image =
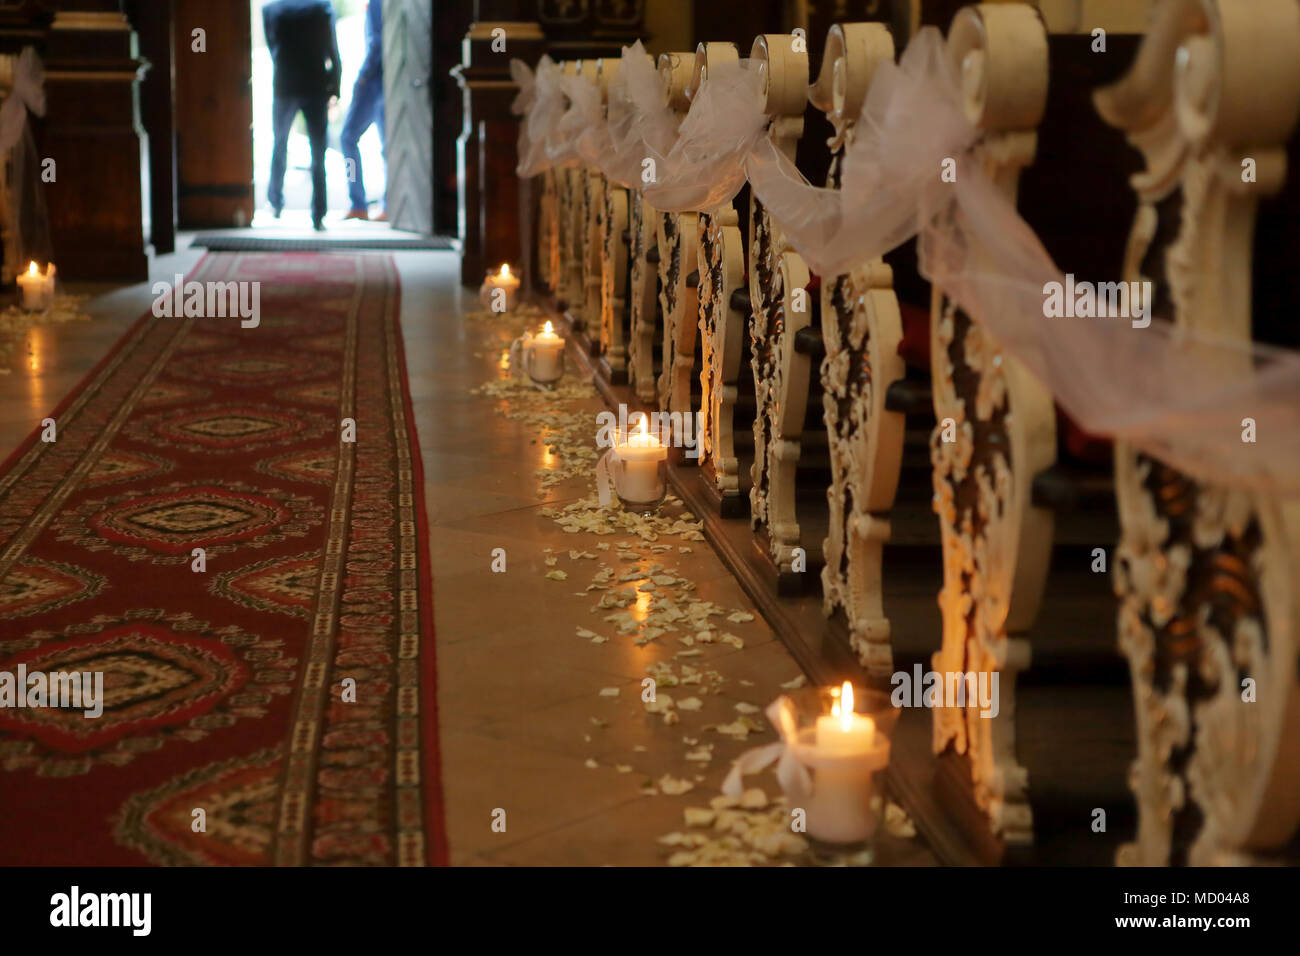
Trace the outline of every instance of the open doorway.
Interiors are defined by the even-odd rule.
[[[267,194],[274,140],[273,125],[273,66],[263,27],[263,8],[272,0],[250,0],[252,51],[252,112],[255,212],[252,224],[256,227],[310,233],[312,188],[310,143],[302,114],[294,118],[288,138],[288,151],[283,190],[283,209],[279,220],[274,217]],[[359,73],[367,55],[367,3],[381,4],[384,0],[330,0],[334,11],[341,72],[340,97],[329,107],[325,158],[327,209],[324,221],[328,234],[366,234],[389,231],[386,223],[343,218],[353,206],[347,165],[341,148],[340,137]],[[375,217],[385,209],[387,173],[379,124],[372,123],[357,141],[368,216]]]

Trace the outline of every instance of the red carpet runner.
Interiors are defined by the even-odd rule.
[[[57,441],[41,442],[39,429],[0,469],[0,672],[103,672],[104,714],[90,720],[79,710],[0,707],[0,864],[411,865],[446,862],[436,746],[431,595],[422,480],[398,322],[397,276],[391,258],[382,255],[222,254],[206,257],[191,280],[260,282],[261,325],[243,329],[238,318],[144,318],[55,413]],[[355,420],[355,444],[342,439],[345,419]],[[206,571],[193,570],[195,547],[206,552]],[[355,680],[355,702],[343,702],[346,678]]]

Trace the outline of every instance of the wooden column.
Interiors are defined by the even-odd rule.
[[[457,144],[458,192],[458,231],[462,244],[462,282],[477,287],[487,270],[506,262],[521,262],[524,227],[520,213],[520,183],[516,174],[519,120],[509,110],[518,89],[509,76],[509,60],[516,57],[534,65],[540,54],[544,38],[536,22],[476,20],[462,42],[462,62],[454,71],[462,90],[464,122]]]
[[[124,14],[112,9],[60,9],[49,31],[46,61],[47,112],[41,140],[43,159],[54,159],[57,179],[46,187],[53,255],[61,276],[68,278],[142,280],[149,274],[142,227],[141,142],[137,110],[137,85],[143,64],[135,55],[137,41]]]
[[[171,253],[175,248],[176,222],[176,161],[173,101],[174,97],[173,44],[172,36],[173,0],[127,0],[127,14],[139,37],[140,53],[149,63],[140,90],[141,123],[147,138],[150,189],[149,202],[149,241],[156,254]]]

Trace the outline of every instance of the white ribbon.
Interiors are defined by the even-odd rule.
[[[670,212],[711,210],[733,199],[746,182],[745,158],[763,142],[768,142],[765,132],[769,121],[764,108],[763,79],[755,62],[741,60],[711,67],[706,80],[696,92],[670,152],[658,163],[656,181],[643,189],[645,198],[656,210]]]
[[[656,167],[663,164],[678,135],[679,119],[669,105],[664,81],[653,60],[639,41],[623,49],[618,76],[609,89],[605,123],[609,149],[595,160],[606,177],[626,188],[639,189],[646,185],[647,159],[653,160]]]
[[[13,70],[12,87],[0,108],[0,153],[8,153],[18,142],[22,135],[28,112],[43,117],[46,107],[43,64],[33,48],[27,46],[16,59]]]
[[[599,506],[603,508],[609,506],[611,500],[612,470],[611,456],[615,454],[615,449],[610,447],[600,458],[597,465],[596,476]]]
[[[531,334],[526,332],[523,336],[517,338],[511,343],[508,362],[512,374],[516,377],[523,377],[526,372],[525,364],[527,352],[526,350],[527,340],[531,339]]]
[[[820,276],[841,275],[918,236],[919,271],[981,325],[1004,351],[1018,359],[1085,432],[1116,438],[1201,480],[1289,495],[1300,495],[1300,352],[1220,338],[1161,320],[1135,329],[1127,318],[1048,318],[1043,311],[1047,284],[1066,280],[1013,204],[986,177],[974,152],[983,137],[962,111],[960,88],[945,41],[936,27],[922,28],[896,63],[882,63],[875,75],[843,157],[840,189],[811,186],[767,137],[760,74],[746,61],[712,68],[679,129],[665,103],[662,82],[644,57],[627,48],[608,116],[602,120],[598,95],[570,82],[562,86],[540,62],[526,123],[531,148],[564,117],[573,135],[584,122],[583,147],[553,147],[560,160],[603,148],[608,176],[637,188],[641,161],[655,160],[655,182],[643,185],[647,202],[660,211],[706,210],[731,200],[747,180],[790,244]],[[943,182],[939,173],[946,158],[956,159],[956,182]],[[1240,441],[1245,419],[1255,421],[1256,444]]]
[[[512,60],[510,66],[512,77],[520,86],[520,91],[512,105],[512,111],[522,116],[519,134],[517,175],[526,178],[551,168],[552,163],[548,154],[548,138],[565,112],[566,102],[560,83],[562,74],[559,66],[544,54],[534,72],[518,59]]]
[[[981,138],[960,107],[960,87],[945,42],[937,29],[927,26],[912,40],[898,64],[883,63],[874,77],[851,143],[845,149],[841,190],[814,188],[767,142],[746,161],[750,185],[789,241],[818,274],[837,275],[879,256],[917,234],[920,272],[991,333],[998,346],[1019,360],[1085,432],[1117,438],[1201,480],[1294,495],[1300,494],[1300,353],[1212,336],[1161,320],[1135,329],[1128,318],[1048,318],[1043,307],[1048,284],[1067,282],[1015,205],[986,178],[973,151]],[[957,159],[956,182],[943,182],[938,172],[948,156]],[[1256,422],[1257,445],[1240,441],[1244,419]]]
[[[592,81],[585,76],[573,74],[560,74],[559,87],[568,104],[547,137],[546,153],[552,167],[575,166],[584,158],[579,152],[579,144],[584,133],[591,135],[603,125],[600,91]],[[603,144],[596,140],[596,149],[601,148]]]
[[[799,761],[795,753],[793,736],[796,732],[793,703],[788,696],[782,695],[768,706],[765,713],[781,737],[777,742],[750,749],[737,758],[722,785],[722,791],[726,796],[739,797],[744,791],[743,776],[760,771],[775,762],[777,766],[776,775],[783,792],[797,805],[811,795],[812,783],[808,769]]]

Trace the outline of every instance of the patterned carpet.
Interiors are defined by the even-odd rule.
[[[103,710],[98,720],[72,709],[0,707],[0,864],[78,865],[417,865],[446,862],[437,750],[431,599],[423,486],[398,323],[398,277],[389,255],[208,254],[190,280],[260,282],[260,325],[243,329],[238,318],[143,317],[55,413],[56,441],[42,441],[40,429],[0,467],[0,673],[103,672]],[[355,420],[355,443],[346,441],[344,420]],[[206,568],[195,569],[194,549],[203,549]]]

